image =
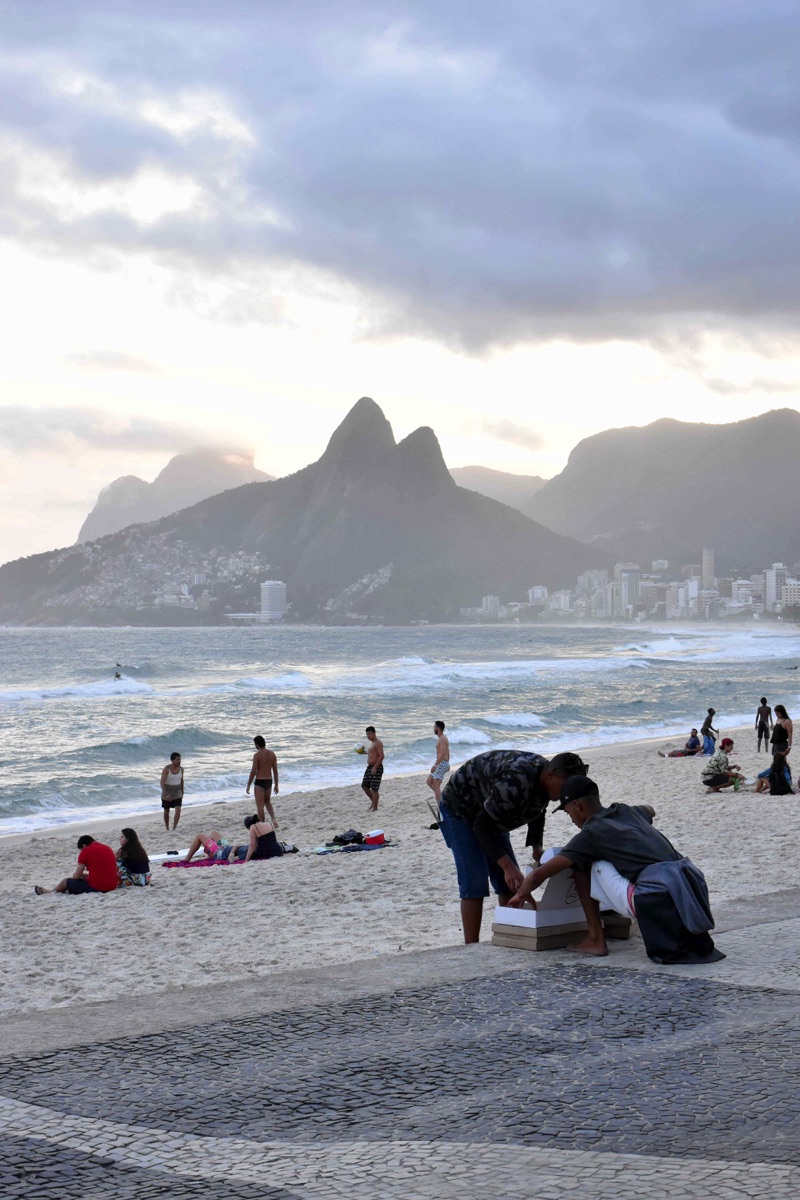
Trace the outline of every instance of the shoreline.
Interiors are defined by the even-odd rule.
[[[5,919],[4,966],[0,1011],[19,1014],[162,994],[166,1003],[181,1005],[187,988],[259,981],[266,990],[276,973],[308,968],[321,973],[337,965],[461,945],[460,905],[452,856],[438,830],[433,830],[424,775],[386,777],[379,812],[372,814],[358,785],[278,795],[279,836],[307,851],[270,860],[201,869],[165,869],[153,862],[153,886],[95,895],[34,895],[34,884],[50,888],[75,869],[77,834],[92,829],[94,836],[116,848],[122,822],[105,819],[0,840],[0,891]],[[701,764],[691,759],[660,759],[655,752],[666,739],[656,738],[584,748],[604,803],[653,804],[659,830],[705,872],[714,907],[736,899],[746,910],[748,898],[780,892],[793,885],[800,868],[800,847],[795,836],[798,797],[771,798],[729,793],[708,796],[700,778]],[[165,836],[160,807],[136,818],[134,827],[151,856],[187,846],[196,834],[216,827],[234,841],[245,841],[242,819],[254,807],[242,800],[212,803],[184,812],[177,836]],[[369,853],[308,853],[346,828],[383,829],[391,845]],[[567,816],[549,807],[544,844],[563,845],[575,831]],[[741,746],[734,759],[750,779],[768,759],[755,753],[755,740],[735,730]],[[530,862],[523,828],[512,832],[512,843],[523,870]],[[485,905],[483,939],[490,939],[492,900]]]
[[[106,811],[105,815],[81,817],[56,825],[39,827],[16,833],[0,833],[0,846],[11,845],[31,839],[54,838],[78,829],[91,834],[122,821],[128,824],[150,820],[161,814],[160,802],[154,801],[152,808],[143,807],[114,814]],[[573,748],[585,759],[600,758],[624,750],[652,748],[654,752],[666,744],[686,738],[688,729],[680,733],[660,735],[656,737],[625,739],[594,745],[579,745]],[[206,812],[236,805],[244,805],[248,799],[242,791],[225,799],[222,794],[185,805],[179,828],[185,828],[187,815],[191,814],[202,822]],[[356,780],[352,782],[337,781],[315,787],[295,788],[279,793],[278,803],[285,797],[316,797],[323,800],[328,794],[360,789],[360,783]],[[418,772],[405,771],[395,775],[387,774],[385,782],[407,784],[417,780],[425,788],[424,779],[428,772],[423,768]],[[724,735],[742,739],[752,730],[744,725],[726,730]],[[475,746],[476,753],[455,761],[454,771],[464,762],[493,747],[482,748]],[[252,810],[255,811],[255,802],[251,794]]]

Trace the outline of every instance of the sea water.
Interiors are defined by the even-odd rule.
[[[0,629],[0,832],[5,834],[160,808],[159,773],[174,749],[181,753],[186,774],[186,805],[220,799],[241,801],[250,768],[254,734],[262,733],[279,758],[281,793],[347,784],[357,788],[366,762],[353,749],[364,740],[364,725],[374,724],[386,747],[386,773],[427,772],[434,760],[433,720],[446,720],[454,761],[494,748],[516,746],[545,753],[643,737],[683,739],[713,705],[721,731],[752,721],[761,694],[796,710],[800,679],[791,669],[800,661],[800,631],[795,626],[755,625],[745,627],[537,626],[338,628],[275,626],[187,629]]]

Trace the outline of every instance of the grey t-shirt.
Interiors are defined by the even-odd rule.
[[[576,867],[587,870],[594,861],[608,860],[625,877],[634,882],[645,867],[657,862],[674,861],[683,857],[653,825],[652,815],[644,805],[631,806],[615,802],[608,807],[602,808],[585,823],[577,835],[570,840],[560,852],[573,861]]]

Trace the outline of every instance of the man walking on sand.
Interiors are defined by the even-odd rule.
[[[370,800],[371,811],[376,812],[379,805],[379,795],[384,766],[384,749],[382,741],[377,737],[375,727],[371,725],[366,728],[365,732],[370,744],[368,751],[368,764],[362,780],[362,789]]]
[[[275,795],[279,794],[279,781],[277,759],[275,753],[267,747],[263,735],[256,735],[253,740],[256,747],[256,752],[253,757],[252,766],[246,788],[246,795],[250,794],[251,785],[254,785],[254,794],[259,821],[265,821],[265,809],[269,812],[273,827],[277,829],[279,825],[271,801],[273,782]]]
[[[563,848],[548,852],[554,856],[531,872],[508,903],[519,908],[548,877],[571,869],[588,924],[588,934],[574,949],[596,956],[608,955],[600,910],[611,910],[638,921],[648,957],[658,963],[711,963],[724,958],[708,933],[714,926],[705,878],[691,860],[681,855],[653,825],[655,810],[651,805],[601,804],[597,785],[587,777],[575,776],[563,784],[558,808],[565,811],[579,831]]]
[[[165,828],[169,832],[169,812],[171,808],[174,814],[172,829],[176,829],[180,819],[184,794],[184,770],[182,766],[181,755],[177,752],[172,752],[169,763],[162,769],[160,780],[162,796],[162,805]]]
[[[434,792],[437,810],[441,800],[441,784],[450,768],[450,758],[449,741],[445,733],[445,723],[438,719],[434,724],[434,733],[437,737],[436,758],[426,781],[428,787]]]
[[[769,751],[770,734],[773,727],[773,719],[772,708],[768,705],[766,697],[761,697],[760,701],[760,705],[757,710],[755,720],[755,727],[757,734],[757,752],[760,752],[762,739],[763,739],[765,752]]]
[[[718,734],[718,730],[713,728],[712,722],[716,712],[712,707],[707,710],[707,715],[701,727],[700,733],[703,739],[702,755],[713,755]]]

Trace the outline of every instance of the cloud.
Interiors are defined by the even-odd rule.
[[[277,278],[356,296],[363,335],[411,334],[481,350],[493,345],[556,338],[591,340],[658,337],[673,320],[795,330],[800,316],[800,248],[796,65],[800,10],[790,0],[618,1],[599,17],[595,0],[569,3],[468,0],[377,0],[369,6],[350,0],[229,0],[224,6],[208,0],[83,0],[42,3],[6,6],[0,20],[6,52],[0,63],[0,132],[6,147],[0,175],[0,233],[88,261],[94,253],[142,254],[170,265],[189,304],[206,277],[226,281],[232,293],[247,278],[247,310],[255,320],[281,320],[280,304],[249,308],[259,278],[266,296]]]
[[[721,378],[705,377],[703,381],[706,387],[719,394],[726,395],[775,394],[791,394],[800,395],[800,383],[794,383],[761,377],[754,378],[746,383],[738,383]]]
[[[121,452],[130,455],[136,452],[170,454],[199,449],[213,449],[234,454],[248,454],[247,448],[211,433],[191,427],[128,414],[114,413],[89,407],[54,407],[0,406],[0,448],[17,455],[44,453],[59,454],[85,450]]]
[[[540,449],[543,444],[543,439],[536,431],[508,420],[503,420],[495,422],[484,421],[481,427],[484,432],[496,440],[502,441],[532,450]]]
[[[70,364],[84,369],[106,371],[151,372],[155,369],[152,363],[143,358],[118,351],[108,350],[106,351],[93,351],[71,354],[66,357],[66,361]]]

